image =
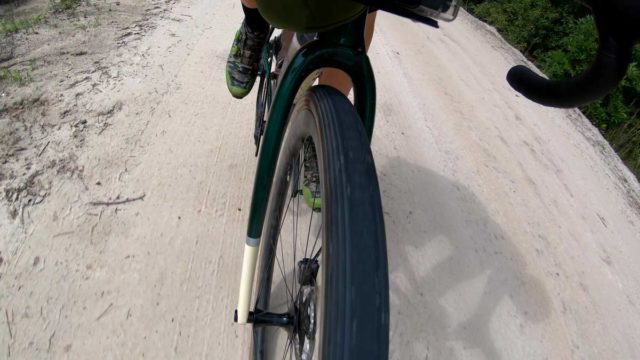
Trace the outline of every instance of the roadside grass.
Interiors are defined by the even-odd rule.
[[[82,0],[49,0],[49,2],[51,9],[55,12],[61,12],[71,10],[81,3]]]
[[[0,81],[6,81],[20,86],[25,85],[33,81],[32,73],[35,67],[35,61],[31,60],[26,68],[20,69],[11,69],[7,67],[0,67]]]
[[[623,124],[618,128],[606,132],[605,134],[614,149],[620,156],[630,169],[640,178],[640,116],[636,113],[631,119]]]
[[[49,0],[49,9],[38,15],[16,18],[12,10],[0,17],[0,37],[9,37],[16,33],[25,32],[35,32],[36,28],[43,23],[55,28],[59,27],[59,21],[56,16],[52,16],[52,13],[68,13],[75,18],[76,14],[76,9],[81,3],[90,4],[90,0]],[[35,65],[35,61],[31,60],[28,66],[15,69],[0,66],[0,82],[3,82],[21,86],[25,85],[33,81],[32,73]],[[99,26],[99,21],[97,18],[93,23],[76,25],[81,29],[85,31],[88,26]]]
[[[43,19],[43,15],[39,15],[20,19],[16,19],[12,17],[4,19],[0,19],[0,34],[9,34],[16,33],[20,31],[26,31],[33,30],[35,26],[41,23]]]
[[[20,85],[24,85],[32,80],[31,73],[29,70],[14,70],[4,67],[0,69],[0,80],[4,81],[8,81]]]
[[[42,14],[21,18],[15,18],[12,10],[10,13],[0,17],[0,35],[8,35],[20,32],[21,31],[33,31],[37,25],[48,19],[48,14]],[[77,6],[83,2],[90,4],[90,0],[49,0],[49,5],[50,11],[54,13],[69,12],[73,15]]]

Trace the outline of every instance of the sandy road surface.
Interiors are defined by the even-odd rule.
[[[391,290],[391,358],[396,359],[627,359],[640,358],[640,264],[640,187],[599,135],[579,113],[541,108],[515,95],[503,80],[508,67],[523,60],[491,31],[466,15],[438,31],[381,13],[371,53],[379,87],[377,125],[373,145],[382,191],[388,236]],[[250,189],[255,166],[251,136],[252,99],[235,102],[225,91],[223,67],[231,37],[242,16],[237,1],[184,0],[133,48],[118,54],[122,80],[101,91],[95,102],[119,104],[107,129],[88,138],[76,161],[83,167],[83,178],[62,178],[54,182],[46,201],[14,219],[0,219],[3,261],[0,265],[0,358],[191,358],[246,359],[250,329],[232,325]],[[91,206],[90,201],[140,197],[145,199],[115,206]]]

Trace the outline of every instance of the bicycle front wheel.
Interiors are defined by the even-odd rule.
[[[341,93],[330,87],[316,86],[307,91],[297,102],[292,112],[282,145],[271,190],[261,245],[257,287],[256,312],[287,314],[292,321],[285,327],[264,327],[253,325],[253,359],[387,359],[389,322],[386,244],[380,195],[373,159],[362,123],[352,105]],[[319,195],[313,198],[314,204],[308,204],[302,190],[310,152],[315,152],[319,177]]]

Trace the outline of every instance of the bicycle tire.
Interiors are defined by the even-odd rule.
[[[281,231],[292,199],[303,197],[291,189],[291,179],[298,178],[291,165],[300,163],[300,153],[306,140],[312,138],[317,154],[320,176],[322,204],[320,229],[322,233],[320,269],[316,286],[322,293],[316,296],[320,313],[315,326],[319,327],[315,354],[324,359],[388,359],[389,329],[388,278],[386,243],[379,188],[373,159],[364,127],[352,104],[339,92],[331,87],[315,86],[308,90],[295,104],[284,137],[270,194],[260,251],[260,263],[257,277],[256,310],[269,311],[272,297],[274,272],[281,266],[277,256],[285,246]],[[253,359],[269,359],[270,335],[267,331],[283,331],[279,328],[253,326]],[[289,312],[302,311],[294,305],[295,285],[292,281],[292,290],[287,286],[285,296],[291,295],[291,303],[286,303]],[[293,281],[299,263],[294,259]],[[288,274],[280,268],[286,286]],[[295,359],[301,358],[297,352]]]

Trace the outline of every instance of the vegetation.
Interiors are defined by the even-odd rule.
[[[46,18],[43,14],[35,16],[20,18],[15,18],[12,10],[9,13],[0,18],[0,35],[5,35],[15,33],[22,31],[28,31],[32,30]],[[49,0],[50,7],[53,12],[60,12],[74,10],[78,4],[79,5],[82,0]],[[0,4],[3,2],[0,0]]]
[[[70,10],[74,9],[82,0],[49,0],[49,3],[52,9],[56,12],[58,12]]]
[[[31,81],[32,81],[31,71],[27,69],[28,70],[14,70],[4,67],[0,67],[0,81],[8,81],[19,85],[23,85]]]
[[[24,30],[31,30],[42,21],[43,17],[40,15],[22,19],[16,19],[12,17],[5,19],[0,19],[0,34],[6,34],[15,33]]]
[[[471,13],[495,27],[504,37],[551,78],[566,78],[578,74],[588,67],[595,54],[597,43],[597,33],[589,9],[572,0],[469,0],[468,9]],[[633,57],[633,62],[624,80],[610,95],[599,101],[581,109],[584,113],[601,132],[636,176],[640,178],[640,49],[636,47]]]

